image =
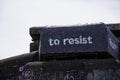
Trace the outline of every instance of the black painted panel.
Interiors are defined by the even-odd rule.
[[[98,24],[96,25],[88,25],[84,26],[64,27],[45,28],[42,28],[41,31],[41,37],[40,42],[41,40],[40,47],[40,55],[42,54],[47,55],[47,54],[51,55],[56,54],[60,54],[71,53],[67,56],[71,56],[71,54],[80,53],[86,53],[84,54],[91,53],[96,53],[103,54],[104,52],[109,53],[114,57],[118,59],[119,59],[119,46],[118,41],[114,35],[112,33],[106,26],[105,24]]]

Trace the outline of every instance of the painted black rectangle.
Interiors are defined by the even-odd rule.
[[[95,25],[78,26],[65,27],[61,27],[47,28],[42,28],[41,31],[40,48],[40,54],[59,54],[70,53],[72,54],[77,53],[81,54],[79,53],[93,53],[97,52],[103,54],[103,52],[104,52],[108,53],[113,54],[115,55],[111,55],[113,56],[116,58],[119,58],[114,56],[117,56],[116,55],[116,53],[118,57],[119,51],[118,51],[119,49],[117,39],[112,39],[116,37],[112,37],[110,36],[114,36],[111,32],[106,26],[107,25],[101,24],[97,24]],[[112,46],[109,41],[111,41],[108,39],[110,39],[116,42],[112,43],[115,44],[118,49],[117,48],[117,52],[115,49],[111,49],[107,47]],[[110,37],[112,38],[109,38]]]

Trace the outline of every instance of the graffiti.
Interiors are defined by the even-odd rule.
[[[34,77],[33,72],[31,69],[27,69],[24,73],[24,79],[27,80],[33,80],[33,75]]]
[[[93,72],[88,73],[86,77],[87,77],[87,80],[120,80],[120,72],[119,74],[120,70],[117,70],[117,72],[110,69],[108,70],[93,70]]]
[[[74,77],[74,76],[67,74],[64,78],[64,80],[75,80]]]
[[[19,68],[19,72],[22,72],[24,70],[24,66],[20,66]]]
[[[65,75],[64,80],[75,80],[75,79],[76,75],[75,77],[76,72],[74,71],[68,71]]]

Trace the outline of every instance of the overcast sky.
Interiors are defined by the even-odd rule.
[[[50,25],[48,26],[55,25],[71,25],[91,23],[97,23],[101,22],[108,23],[120,23],[120,0],[0,0],[0,59],[3,59],[8,57],[15,56],[21,54],[28,53],[29,51],[29,43],[31,42],[31,38],[29,35],[29,28],[33,26],[43,26]]]

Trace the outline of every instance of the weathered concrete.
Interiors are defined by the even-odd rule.
[[[74,60],[60,61],[56,61],[40,62],[33,62],[29,63],[25,66],[24,73],[24,77],[23,75],[24,80],[30,79],[31,80],[120,80],[120,64],[118,63],[113,59],[90,59],[86,60],[82,59],[84,60]]]
[[[70,54],[66,54],[66,52],[63,58],[63,55],[57,55],[55,58],[54,55],[50,56],[44,56],[45,58],[43,59],[43,54],[40,59],[38,51],[39,47],[41,30],[41,27],[36,28],[32,27],[34,28],[30,28],[30,33],[33,42],[30,45],[30,49],[31,51],[29,54],[25,54],[9,58],[2,60],[0,60],[0,80],[39,80],[120,80],[120,63],[118,63],[110,56],[106,55],[97,55],[99,54],[93,55],[95,53],[87,53],[90,55],[85,55],[83,52],[78,58],[77,54],[76,56],[66,57]],[[111,30],[118,39],[120,40],[120,24],[106,24]],[[47,61],[38,61],[40,60],[44,60],[44,59]],[[36,52],[31,52],[33,51],[35,51]],[[21,71],[25,70],[24,71],[24,72]],[[102,53],[104,54],[104,52]],[[57,60],[56,58],[57,56]],[[24,66],[25,64],[25,68]],[[87,57],[84,57],[85,56]],[[51,60],[53,61],[50,61]],[[38,62],[35,62],[36,61]]]
[[[39,60],[38,51],[34,51],[34,52],[24,54],[12,57],[6,59],[0,60],[0,80],[20,80],[19,77],[21,77],[24,66],[26,63],[31,62],[38,61]]]

